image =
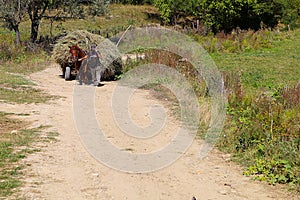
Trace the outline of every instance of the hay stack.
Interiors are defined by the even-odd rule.
[[[78,30],[73,32],[69,33],[64,37],[58,40],[54,47],[52,54],[52,59],[57,63],[63,66],[67,63],[66,57],[68,56],[69,46],[76,45],[76,44],[82,49],[87,52],[89,51],[91,44],[97,44],[97,50],[101,53],[102,57],[101,62],[106,69],[110,73],[106,73],[102,80],[114,80],[115,76],[121,73],[122,67],[122,63],[120,54],[115,45],[110,40],[106,39],[101,36],[93,34],[83,30]]]

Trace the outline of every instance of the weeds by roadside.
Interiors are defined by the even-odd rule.
[[[22,184],[22,170],[26,167],[20,161],[28,156],[29,154],[40,151],[38,148],[33,147],[33,143],[41,141],[44,142],[55,141],[56,139],[57,133],[52,132],[46,133],[46,137],[41,137],[42,133],[46,127],[40,127],[32,129],[26,129],[29,123],[18,120],[14,118],[10,118],[15,115],[13,113],[9,113],[11,114],[0,112],[0,126],[1,124],[0,133],[0,198],[7,198],[10,196],[16,196],[18,189]]]
[[[272,48],[262,48],[239,53],[212,53],[211,55],[216,64],[221,71],[234,72],[236,73],[241,71],[242,75],[241,79],[244,90],[250,90],[254,92],[259,89],[263,88],[269,90],[283,84],[290,85],[294,85],[298,83],[300,75],[300,65],[299,61],[300,49],[299,47],[300,43],[300,29],[298,29],[293,32],[285,33],[282,34],[289,34],[292,39],[285,39],[272,42]]]
[[[233,30],[230,35],[223,32],[219,33],[216,35],[210,34],[206,36],[198,35],[192,35],[193,38],[198,42],[210,53],[237,53],[248,52],[252,50],[267,49],[273,47],[275,42],[291,39],[293,39],[293,35],[288,32],[273,31],[268,29],[263,29],[258,31],[250,30],[247,31],[243,30]]]
[[[254,94],[248,93],[244,91],[241,85],[240,78],[233,74],[226,74],[228,101],[227,110],[227,122],[224,130],[224,134],[219,143],[219,147],[225,151],[230,152],[234,154],[234,159],[242,163],[246,168],[244,174],[249,176],[253,176],[256,180],[266,181],[271,184],[281,183],[282,184],[288,184],[293,188],[300,192],[300,136],[299,128],[300,116],[300,84],[292,87],[281,87],[275,88],[271,91],[260,91]]]
[[[50,95],[49,95],[38,89],[34,88],[35,84],[26,78],[21,74],[9,73],[6,69],[1,66],[0,67],[0,72],[3,76],[0,76],[0,101],[16,103],[44,103],[54,98]],[[11,69],[10,69],[12,71],[16,71]]]
[[[35,84],[26,78],[25,76],[35,72],[40,71],[48,66],[48,56],[40,50],[38,50],[35,52],[26,51],[24,46],[16,46],[13,42],[12,36],[7,32],[3,32],[3,34],[0,38],[2,42],[1,46],[0,57],[0,101],[18,103],[43,103],[54,97],[50,96],[38,89],[34,88]]]
[[[224,71],[223,75],[228,97],[227,112],[227,120],[223,135],[219,143],[219,148],[234,155],[233,160],[240,162],[246,167],[244,174],[255,177],[255,179],[266,181],[271,184],[287,184],[292,188],[299,192],[300,180],[300,138],[299,126],[300,118],[299,112],[300,108],[300,85],[297,84],[299,77],[299,64],[297,58],[299,52],[298,43],[288,38],[284,38],[273,41],[272,46],[260,47],[241,53],[221,53],[213,54],[213,58],[217,61],[217,65]],[[189,62],[177,62],[181,58],[169,52],[158,50],[146,50],[144,53],[146,58],[145,61],[132,62],[125,66],[125,71],[131,69],[140,64],[151,63],[160,63],[176,69],[187,78],[194,87],[200,101],[208,102],[204,81],[195,79],[196,74]],[[199,134],[205,132],[208,123],[201,123],[199,130]],[[156,86],[156,95],[166,95],[171,96]],[[296,30],[291,37],[299,38],[299,30]],[[208,108],[205,112],[209,112]],[[205,118],[209,119],[209,115]]]

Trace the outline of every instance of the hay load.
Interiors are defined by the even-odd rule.
[[[115,44],[99,35],[96,35],[83,30],[77,30],[69,33],[64,37],[58,40],[54,47],[52,54],[52,59],[61,66],[66,65],[68,61],[67,59],[69,47],[77,44],[80,48],[86,52],[88,52],[92,44],[97,44],[97,50],[101,53],[102,57],[101,62],[103,66],[107,69],[104,75],[103,80],[113,80],[115,77],[115,75],[121,74],[122,66],[121,56],[115,45]]]

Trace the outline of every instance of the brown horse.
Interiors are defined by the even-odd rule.
[[[82,61],[77,60],[86,56],[86,54],[82,51],[83,50],[79,48],[78,45],[72,45],[74,46],[69,46],[70,50],[69,51],[70,54],[69,59],[70,62],[74,63],[74,66],[76,70],[80,70],[79,69],[81,65]]]
[[[68,63],[64,70],[64,76],[66,80],[69,80],[71,77],[72,72],[75,72],[73,73],[78,74],[79,70],[81,66],[82,62],[81,59],[79,62],[79,58],[80,59],[86,56],[86,55],[83,50],[79,48],[77,44],[76,45],[70,46],[69,47],[69,56],[67,57]],[[86,72],[86,69],[85,70]]]

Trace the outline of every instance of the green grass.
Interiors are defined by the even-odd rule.
[[[23,70],[15,69],[9,69],[4,66],[0,66],[0,72],[3,76],[0,76],[0,100],[5,102],[20,103],[44,103],[55,97],[51,96],[38,89],[34,88],[35,84],[21,74],[15,74],[15,72],[19,72]],[[24,74],[25,74],[29,73],[25,70]],[[31,72],[36,70],[30,70]]]
[[[0,133],[0,198],[4,198],[8,196],[13,194],[22,183],[20,180],[22,173],[23,166],[18,162],[19,160],[25,158],[31,148],[30,145],[37,139],[37,135],[40,130],[38,129],[32,129],[30,130],[20,129],[28,124],[18,120],[12,119],[8,116],[13,115],[1,112],[0,112],[0,122],[1,126]],[[15,133],[11,133],[11,131],[19,128],[19,131]]]
[[[126,29],[129,25],[139,26],[146,25],[152,23],[159,23],[158,19],[151,17],[158,13],[156,8],[152,6],[142,5],[144,6],[127,5],[117,4],[111,4],[109,10],[110,10],[108,14],[104,16],[91,18],[87,15],[85,19],[71,19],[64,21],[54,22],[52,32],[54,36],[65,31],[84,30],[88,30],[95,31],[93,30],[109,31],[111,36],[113,29],[119,29],[122,27]],[[50,36],[50,21],[46,19],[42,19],[40,26],[40,30],[39,35],[45,36],[46,35]],[[22,23],[20,28],[21,30],[22,37],[26,39],[30,37],[29,36],[28,27],[30,27],[30,20]]]
[[[38,129],[34,129],[30,130],[20,130],[17,134],[5,133],[1,134],[0,143],[0,170],[1,168],[0,175],[0,197],[5,197],[13,194],[16,190],[22,183],[21,179],[23,166],[18,162],[22,159],[25,158],[30,152],[34,152],[30,146],[37,138]],[[23,147],[21,151],[20,147]]]
[[[40,90],[29,87],[19,87],[17,88],[0,88],[0,100],[6,102],[22,104],[25,103],[45,103],[49,101],[49,99],[53,99],[53,97],[49,95],[46,94]]]
[[[39,149],[33,147],[33,143],[40,141],[43,142],[55,142],[58,135],[58,133],[54,132],[48,132],[44,133],[44,129],[49,128],[46,126],[41,126],[37,128],[32,129],[28,129],[25,127],[29,124],[11,117],[16,115],[12,113],[6,113],[0,112],[0,174],[0,199],[5,199],[12,196],[16,197],[19,187],[23,185],[22,179],[23,174],[22,171],[25,166],[19,162],[30,154],[40,151]],[[46,136],[42,137],[43,133]]]
[[[291,39],[287,39],[280,41],[273,42],[273,47],[264,49],[252,50],[248,52],[240,53],[213,53],[211,55],[216,64],[221,71],[231,71],[235,72],[242,71],[242,82],[244,87],[251,90],[256,90],[262,88],[273,88],[282,84],[295,85],[300,79],[300,40],[300,28],[288,34],[292,35]]]
[[[38,89],[34,88],[35,84],[26,77],[28,75],[35,72],[40,71],[46,68],[49,64],[48,60],[49,60],[48,56],[42,52],[26,52],[23,47],[18,47],[13,44],[11,45],[6,44],[2,44],[7,46],[6,53],[2,52],[0,54],[0,61],[3,60],[0,64],[0,101],[18,103],[44,103],[53,98]],[[0,41],[6,38],[5,34],[0,36]],[[5,33],[8,34],[8,32]]]

